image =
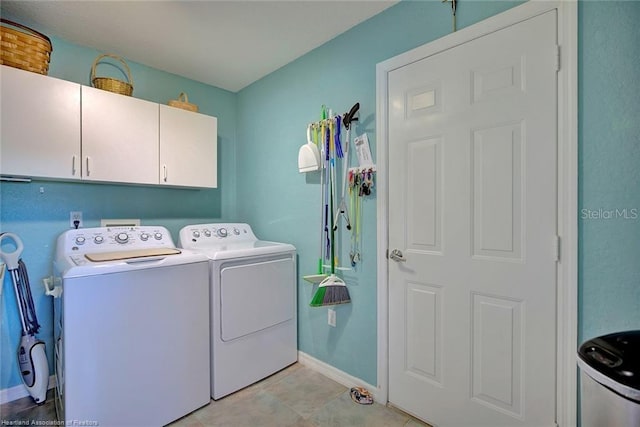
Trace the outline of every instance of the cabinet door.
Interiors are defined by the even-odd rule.
[[[81,85],[2,65],[0,71],[2,112],[1,113],[0,173],[4,175],[69,179],[80,179],[80,86]]]
[[[168,106],[160,105],[160,184],[164,185],[217,188],[217,118]]]
[[[88,180],[148,184],[158,184],[158,137],[158,104],[89,87],[82,86],[82,169],[83,179]]]

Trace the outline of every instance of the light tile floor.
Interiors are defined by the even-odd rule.
[[[26,397],[4,404],[0,405],[0,426],[11,425],[30,425],[35,424],[40,421],[44,422],[49,421],[56,420],[56,413],[55,409],[53,389],[47,392],[47,399],[44,404],[40,405],[35,404],[31,397]]]
[[[236,427],[289,427],[359,426],[374,427],[415,427],[427,425],[396,409],[376,403],[372,405],[358,405],[350,399],[349,389],[309,368],[296,363],[288,368],[273,375],[253,385],[217,401],[212,401],[206,406],[174,422],[170,427],[194,427],[213,426]],[[30,421],[44,421],[55,420],[55,411],[52,395],[44,405],[34,406],[30,398],[25,398],[0,406],[0,424],[3,420]]]

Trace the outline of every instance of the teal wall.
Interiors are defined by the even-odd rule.
[[[327,308],[312,308],[308,305],[316,288],[303,280],[302,276],[315,273],[319,251],[320,198],[318,173],[300,174],[297,168],[298,149],[306,141],[306,124],[318,120],[321,105],[325,104],[338,113],[347,112],[355,102],[360,102],[360,120],[354,129],[356,134],[367,133],[374,152],[376,125],[376,63],[448,34],[451,30],[451,9],[437,1],[405,1],[372,18],[239,92],[238,107],[238,211],[242,219],[250,223],[261,238],[290,241],[298,248],[299,260],[298,302],[299,346],[300,350],[373,385],[377,385],[376,234],[376,193],[363,202],[363,262],[353,271],[343,273],[353,303],[337,306],[337,328],[327,325]],[[514,6],[514,2],[475,2],[463,3],[458,12],[459,29]],[[344,252],[341,260],[348,262],[349,235],[343,230],[340,241]]]
[[[39,181],[28,183],[16,183],[0,182],[0,231],[17,233],[24,242],[25,250],[22,257],[27,265],[38,315],[42,328],[39,336],[45,339],[51,370],[53,374],[52,313],[52,298],[44,296],[41,280],[50,274],[56,236],[69,228],[69,211],[83,211],[84,227],[99,226],[100,218],[139,218],[143,224],[159,224],[168,227],[176,241],[180,227],[191,223],[209,222],[219,219],[236,219],[235,191],[236,94],[138,64],[129,62],[134,81],[134,97],[160,103],[176,98],[182,90],[188,93],[190,102],[198,104],[201,112],[218,118],[218,171],[219,185],[217,189],[170,189],[154,187]],[[21,383],[14,359],[20,336],[20,327],[12,284],[8,273],[4,281],[4,290],[0,303],[0,390]],[[49,76],[88,85],[91,65],[100,52],[52,37],[53,49]],[[98,75],[118,76],[108,64],[98,66]]]
[[[438,1],[404,1],[235,94],[132,63],[136,89],[133,96],[164,103],[184,89],[204,113],[219,117],[220,188],[216,190],[178,190],[128,186],[39,182],[28,184],[0,183],[1,230],[18,232],[26,242],[25,254],[41,318],[51,319],[50,300],[41,296],[40,279],[49,275],[55,237],[67,228],[69,210],[83,210],[86,226],[96,225],[100,217],[138,217],[148,224],[165,224],[175,234],[182,225],[217,218],[251,223],[260,238],[293,242],[299,251],[299,349],[372,384],[376,384],[376,268],[375,195],[364,203],[363,264],[345,276],[354,303],[338,307],[337,329],[326,325],[326,310],[307,307],[314,289],[300,278],[314,271],[318,253],[319,199],[318,176],[297,173],[297,150],[305,141],[305,124],[317,120],[322,103],[341,113],[360,101],[361,111],[357,133],[366,132],[375,148],[375,63],[450,33],[450,10]],[[640,67],[640,2],[579,2],[579,335],[581,340],[617,330],[640,328],[640,219],[633,217],[633,209],[640,209],[640,83],[637,78]],[[1,304],[0,389],[20,383],[11,361],[18,341],[18,326],[10,282],[6,279]],[[88,85],[90,65],[98,52],[55,39],[50,75]],[[514,6],[512,2],[461,1],[457,21],[461,28]],[[627,218],[592,218],[601,212],[627,209]],[[51,334],[51,324],[45,321],[44,334]],[[591,218],[582,218],[584,209],[594,212]],[[347,235],[340,240],[347,246]],[[46,344],[52,355],[50,339]]]
[[[640,329],[640,34],[640,1],[585,1],[579,3],[579,240],[579,336],[581,341],[604,334],[623,330]]]

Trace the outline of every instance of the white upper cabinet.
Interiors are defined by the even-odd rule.
[[[3,65],[0,69],[1,92],[1,115],[0,174],[8,176],[43,177],[61,179],[79,179],[81,174],[80,165],[81,144],[80,123],[80,85],[78,84],[20,70]]]
[[[159,137],[158,120],[159,111],[158,104],[89,87],[82,86],[82,172],[84,180],[147,184],[158,184]]]
[[[160,105],[160,184],[172,186],[204,187],[213,188],[217,187],[217,118],[164,105]]]
[[[2,65],[0,69],[1,126],[0,131],[0,175],[7,177],[23,177],[139,184],[213,188],[217,187],[217,119],[212,117],[110,92],[9,67]]]

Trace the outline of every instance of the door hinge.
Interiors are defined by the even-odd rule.
[[[387,247],[386,252],[385,256],[387,260],[388,258],[389,260],[389,250]]]
[[[557,263],[558,262],[560,261],[561,247],[561,241],[560,236],[556,235],[554,239],[554,259]]]
[[[561,50],[559,45],[556,45],[555,48],[555,68],[556,72],[559,72],[561,67]]]

